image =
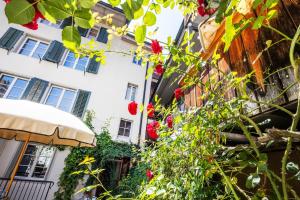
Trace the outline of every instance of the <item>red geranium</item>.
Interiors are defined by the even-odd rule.
[[[149,103],[147,107],[147,109],[148,117],[153,118],[154,117],[154,113],[155,111],[154,107],[152,103]]]
[[[128,104],[128,110],[131,115],[136,115],[137,114],[137,110],[138,104],[134,101]]]
[[[175,88],[174,94],[176,99],[179,100],[184,94],[182,90],[180,89],[182,88],[177,88],[176,90]]]
[[[204,0],[198,0],[199,7],[200,6],[204,3]]]
[[[198,12],[200,16],[205,16],[206,14],[205,8],[203,6],[199,6],[198,8]]]
[[[151,45],[152,51],[154,54],[158,54],[162,53],[162,48],[157,40],[152,40],[152,41]]]
[[[146,172],[146,176],[147,176],[149,181],[154,177],[153,172],[151,170],[147,169]]]
[[[162,64],[157,64],[155,68],[155,72],[159,75],[160,75],[164,72],[164,68],[163,68]]]
[[[160,125],[157,121],[152,121],[154,122],[149,123],[146,128],[148,136],[153,140],[159,139],[158,138],[157,129],[159,129]]]
[[[169,115],[166,120],[167,124],[168,127],[171,128],[173,127],[173,117],[170,115]]]
[[[216,8],[210,8],[206,10],[206,13],[209,15],[211,15],[215,13],[216,12]]]

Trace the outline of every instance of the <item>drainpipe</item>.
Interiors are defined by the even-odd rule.
[[[145,97],[146,93],[147,81],[147,73],[149,66],[149,62],[147,62],[146,67],[145,79],[144,83],[143,96],[142,104],[145,105]],[[142,112],[141,111],[140,120],[139,132],[138,137],[138,146],[140,146],[140,143],[142,131],[143,120],[144,112],[144,108]]]

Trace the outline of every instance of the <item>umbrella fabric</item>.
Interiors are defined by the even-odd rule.
[[[51,106],[46,105],[24,100],[19,100],[1,99],[0,97],[0,138],[9,139],[14,139],[21,141],[25,141],[30,136],[29,142],[36,142],[46,144],[64,145],[73,146],[95,146],[96,140],[95,135],[80,119],[69,113],[62,111]]]

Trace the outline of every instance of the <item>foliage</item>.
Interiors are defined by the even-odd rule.
[[[93,162],[93,168],[105,168],[105,164],[109,161],[118,158],[126,157],[130,157],[134,155],[132,151],[132,146],[128,144],[112,141],[111,137],[107,128],[105,126],[100,133],[96,135],[97,142],[96,147],[92,148],[75,147],[71,149],[70,153],[65,160],[65,166],[62,173],[59,178],[59,182],[58,184],[59,188],[55,195],[55,200],[66,200],[71,199],[75,192],[76,187],[81,179],[84,177],[84,173],[73,173],[77,171],[81,171],[85,169],[84,165],[80,164],[82,160],[86,157],[92,157],[96,159],[96,162]],[[94,117],[94,112],[88,111],[86,115],[85,123],[93,130],[92,121]],[[89,184],[94,180],[88,179]]]

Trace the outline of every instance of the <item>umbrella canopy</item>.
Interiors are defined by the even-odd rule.
[[[9,139],[14,139],[21,141],[26,141],[29,137],[29,142],[36,142],[44,144],[66,145],[71,146],[95,146],[96,142],[95,135],[80,119],[69,113],[60,110],[51,106],[46,105],[24,100],[19,100],[1,99],[0,97],[0,138]]]

